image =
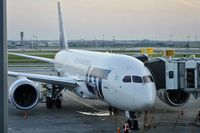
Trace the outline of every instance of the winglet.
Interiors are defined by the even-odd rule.
[[[65,28],[63,20],[62,15],[60,4],[59,0],[57,3],[58,7],[58,13],[59,25],[60,39],[60,43],[62,48],[67,49],[68,49],[67,37],[66,36]]]

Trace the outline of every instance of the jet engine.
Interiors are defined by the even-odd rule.
[[[28,110],[34,107],[37,103],[40,96],[40,89],[39,85],[38,85],[32,81],[26,78],[21,78],[17,80],[10,86],[9,91],[9,99],[12,104],[17,108],[23,110]]]
[[[186,92],[182,90],[161,90],[157,92],[157,96],[158,96],[160,100],[167,104],[171,106],[178,107],[183,106],[188,101],[190,97],[190,93]]]

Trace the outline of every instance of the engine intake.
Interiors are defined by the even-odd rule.
[[[32,108],[37,104],[40,94],[40,88],[32,81],[26,78],[21,78],[17,80],[10,86],[9,93],[9,98],[11,103],[17,108],[23,110],[28,110]]]
[[[157,94],[160,100],[167,104],[171,106],[178,107],[183,106],[188,101],[190,97],[190,93],[186,92],[182,90],[160,90],[162,91],[158,91]]]

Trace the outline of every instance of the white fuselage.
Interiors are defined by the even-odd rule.
[[[153,82],[144,83],[144,82],[140,83],[134,82],[124,82],[123,79],[126,76],[134,76],[143,77],[149,75],[151,75],[149,71],[142,62],[135,58],[129,56],[116,54],[96,52],[87,51],[79,50],[62,50],[56,54],[55,59],[57,63],[55,66],[55,68],[60,76],[65,77],[74,77],[74,79],[80,79],[78,83],[80,85],[76,89],[72,90],[74,93],[84,98],[93,99],[98,98],[117,108],[124,110],[138,110],[147,108],[151,107],[154,103],[156,95],[155,83]]]

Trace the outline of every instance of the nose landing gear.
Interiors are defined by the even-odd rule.
[[[132,131],[137,130],[141,130],[139,128],[137,116],[135,112],[133,111],[126,111],[125,113],[127,118],[129,119],[126,121],[128,123],[130,131],[131,130]]]

